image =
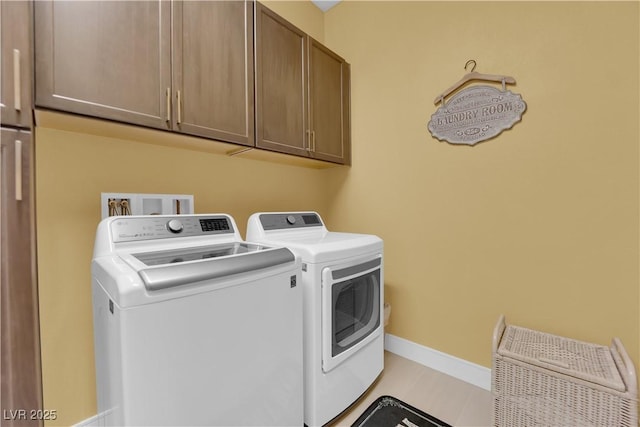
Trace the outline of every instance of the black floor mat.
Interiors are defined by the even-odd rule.
[[[355,422],[351,427],[395,427],[399,426],[404,427],[453,427],[448,424],[426,413],[391,396],[381,396],[367,408],[367,409]]]

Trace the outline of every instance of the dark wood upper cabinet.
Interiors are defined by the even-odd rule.
[[[249,1],[127,1],[123,2],[105,1],[37,1],[35,5],[36,37],[36,106],[43,107],[200,136],[253,146],[254,121],[253,116],[253,4]]]
[[[344,164],[350,164],[350,83],[349,64],[342,58],[266,7],[257,2],[256,12],[256,147]]]
[[[308,125],[307,46],[307,35],[302,31],[260,3],[256,4],[256,147],[299,155],[308,156],[310,136]]]
[[[173,87],[174,95],[173,128],[185,133],[246,145],[254,145],[254,77],[253,54],[253,3],[249,1],[186,1],[173,3]]]
[[[61,1],[35,1],[35,102],[37,106],[166,130],[343,164],[350,163],[349,64],[296,27],[261,4],[250,0],[240,1]]]
[[[30,128],[32,120],[32,71],[31,2],[25,1],[0,1],[0,14],[1,66],[0,117],[2,125]]]
[[[311,156],[318,159],[339,163],[350,164],[350,66],[346,61],[313,39],[309,37],[309,89],[310,93],[309,112],[309,127],[312,133],[311,138]]]
[[[35,106],[55,109],[163,129],[170,128],[171,66],[171,27],[170,2],[152,1],[35,1]]]

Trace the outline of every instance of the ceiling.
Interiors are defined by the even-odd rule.
[[[314,4],[324,12],[325,12],[340,2],[342,0],[311,0]]]

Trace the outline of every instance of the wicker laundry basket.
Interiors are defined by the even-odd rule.
[[[493,342],[492,390],[494,404],[493,425],[503,427],[537,426],[614,427],[638,427],[637,392],[637,381],[634,366],[619,339],[613,339],[611,348],[579,341],[506,324],[502,315],[494,329]]]

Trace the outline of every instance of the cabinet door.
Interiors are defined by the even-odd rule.
[[[247,145],[254,145],[254,80],[253,57],[253,1],[189,1],[173,3],[174,58],[173,63],[174,115],[174,129],[185,133]]]
[[[309,82],[311,145],[310,149],[312,157],[337,163],[349,164],[350,160],[350,80],[349,65],[340,57],[310,37],[309,48]]]
[[[8,415],[10,410],[37,410],[42,408],[42,399],[38,313],[38,299],[35,272],[35,243],[32,183],[33,171],[31,133],[7,129],[0,129],[0,206],[0,302],[1,348],[1,375],[2,380],[1,399],[1,406],[6,413],[2,425],[31,426],[42,425],[42,421],[37,418],[24,418],[11,419]]]
[[[35,1],[35,100],[37,106],[44,107],[158,128],[170,128],[170,16],[170,3],[166,1],[48,1]]]
[[[256,146],[263,148],[286,153],[308,156],[307,95],[306,58],[306,34],[261,4],[256,2]]]
[[[31,87],[32,77],[31,20],[31,3],[27,1],[0,1],[0,7],[1,73],[0,112],[1,124],[29,128],[31,124],[32,110]]]

